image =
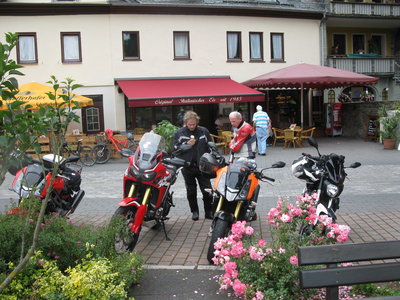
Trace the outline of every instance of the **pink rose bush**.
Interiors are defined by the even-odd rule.
[[[328,216],[320,217],[316,216],[314,207],[316,195],[297,196],[295,205],[281,198],[275,207],[270,210],[267,217],[271,230],[272,242],[268,243],[264,240],[257,238],[253,228],[244,221],[238,221],[232,225],[231,234],[225,238],[220,239],[214,244],[215,252],[213,263],[224,267],[224,273],[219,280],[221,289],[226,290],[231,289],[238,298],[251,300],[272,299],[321,299],[317,290],[304,290],[299,287],[298,280],[298,271],[302,268],[298,266],[297,247],[307,245],[318,245],[347,242],[350,230],[349,226],[336,224]],[[300,226],[310,226],[310,235],[299,235]]]

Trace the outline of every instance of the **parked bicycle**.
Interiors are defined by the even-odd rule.
[[[62,155],[66,157],[73,156],[78,156],[83,165],[88,166],[93,166],[96,162],[96,156],[94,151],[92,147],[86,145],[82,145],[82,140],[84,139],[78,138],[77,141],[77,145],[75,149],[73,149],[71,145],[66,141],[63,143],[62,148]]]
[[[119,140],[114,137],[114,132],[110,129],[106,129],[105,134],[105,141],[94,146],[93,149],[95,153],[96,163],[103,164],[109,161],[111,157],[112,151],[110,144],[113,144],[116,150],[120,153],[124,149],[128,148],[134,152],[139,144],[134,141],[134,137],[130,132],[125,140]]]

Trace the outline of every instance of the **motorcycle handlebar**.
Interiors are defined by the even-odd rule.
[[[268,180],[272,182],[275,182],[275,179],[264,175],[262,175],[262,179],[264,179]]]

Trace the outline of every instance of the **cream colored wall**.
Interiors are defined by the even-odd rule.
[[[38,57],[39,61],[37,65],[24,65],[22,71],[26,76],[17,78],[21,84],[33,81],[44,83],[49,80],[51,75],[55,75],[59,80],[70,77],[87,87],[82,94],[104,94],[105,127],[117,130],[125,130],[125,119],[123,95],[117,92],[114,82],[115,78],[159,77],[180,76],[203,76],[228,75],[234,80],[241,82],[262,74],[301,62],[319,64],[320,59],[319,32],[319,20],[265,18],[257,17],[208,16],[127,15],[79,15],[75,16],[1,16],[0,21],[0,40],[4,41],[4,32],[37,32]],[[66,64],[61,63],[61,51],[60,32],[80,32],[82,45],[82,63]],[[122,61],[122,31],[140,31],[140,61]],[[191,61],[173,61],[173,31],[190,31],[190,49]],[[240,31],[242,35],[242,63],[227,63],[226,31]],[[249,63],[249,32],[263,32],[264,52],[265,63]],[[285,63],[270,63],[270,32],[284,33],[284,49]]]

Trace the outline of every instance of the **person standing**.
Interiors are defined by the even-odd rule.
[[[244,121],[242,115],[238,111],[234,111],[229,114],[229,119],[232,126],[233,132],[233,138],[230,143],[229,146],[232,152],[236,154],[237,157],[255,158],[256,144],[256,134],[253,127],[248,123]]]
[[[267,113],[263,111],[261,106],[257,104],[256,110],[257,110],[253,115],[253,119],[254,127],[256,128],[257,146],[258,150],[258,154],[261,155],[265,156],[266,154],[266,149],[267,139],[269,135],[269,127],[271,126],[271,122],[269,117]]]
[[[174,149],[179,149],[180,145],[185,144],[192,146],[190,150],[186,151],[179,155],[179,157],[190,163],[190,166],[182,168],[182,172],[187,192],[187,197],[192,215],[192,220],[197,221],[199,218],[199,209],[197,199],[197,188],[196,179],[202,193],[205,215],[205,219],[213,219],[212,208],[212,196],[206,189],[211,190],[211,183],[209,178],[201,173],[199,169],[199,162],[200,158],[204,153],[209,152],[208,142],[211,141],[209,130],[206,128],[198,125],[200,119],[196,112],[188,111],[184,114],[183,121],[183,127],[178,130],[177,131],[174,136]]]

